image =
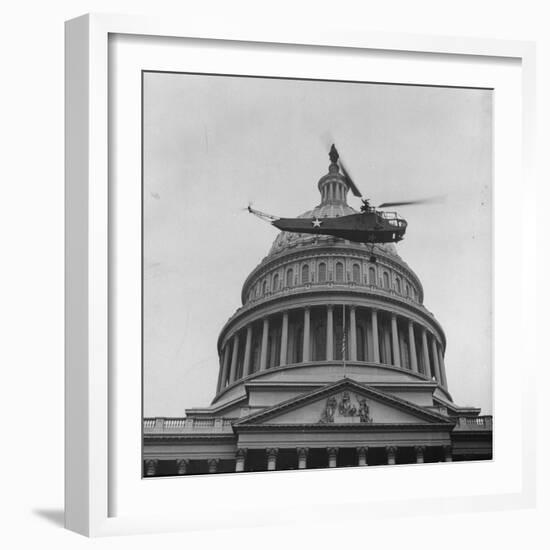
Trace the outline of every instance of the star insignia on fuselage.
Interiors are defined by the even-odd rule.
[[[315,218],[312,222],[314,228],[319,228],[321,225],[322,221],[317,218]]]

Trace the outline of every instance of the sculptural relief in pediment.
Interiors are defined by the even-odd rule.
[[[370,415],[370,408],[366,398],[345,390],[340,394],[330,396],[327,400],[318,423],[372,423],[373,421]]]

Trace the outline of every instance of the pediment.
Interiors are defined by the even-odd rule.
[[[387,425],[450,423],[447,418],[409,402],[368,386],[360,384],[350,379],[344,379],[338,382],[307,393],[263,410],[238,421],[234,426],[245,425],[314,425],[330,427],[352,425],[364,426]]]

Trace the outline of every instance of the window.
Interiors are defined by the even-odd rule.
[[[267,290],[267,282],[265,279],[262,284],[262,295],[265,295]]]
[[[370,267],[369,270],[369,284],[374,285],[376,285],[376,273],[374,267]]]
[[[326,264],[324,263],[320,263],[318,267],[318,281],[321,282],[326,282],[327,275]]]
[[[398,293],[401,293],[401,280],[398,278],[396,278],[396,289]]]
[[[389,281],[389,276],[387,272],[384,272],[383,275],[383,284],[384,288],[389,289],[390,284]]]
[[[274,292],[278,290],[279,288],[279,276],[277,272],[275,275],[274,273],[273,280],[272,289]]]
[[[360,282],[360,268],[358,264],[353,264],[352,271],[353,282],[357,284],[361,283]]]
[[[301,280],[302,284],[307,284],[310,282],[309,279],[309,266],[308,264],[304,264],[302,267],[302,275]]]
[[[343,282],[344,280],[344,267],[342,263],[337,261],[336,266],[336,282]]]
[[[288,269],[286,276],[286,286],[289,287],[293,286],[293,277],[294,279],[293,269],[291,268],[292,269]]]

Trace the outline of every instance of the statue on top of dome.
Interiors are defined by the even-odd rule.
[[[339,159],[339,154],[334,144],[332,144],[330,149],[329,156],[330,159],[332,164],[337,164],[337,163]]]

